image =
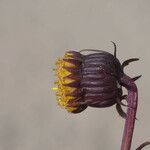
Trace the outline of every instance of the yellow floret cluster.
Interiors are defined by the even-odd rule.
[[[68,78],[66,77],[72,73],[70,72],[63,67],[68,67],[70,68],[75,67],[74,64],[70,63],[65,61],[64,59],[70,59],[72,58],[72,54],[68,53],[66,53],[64,57],[60,59],[58,59],[56,63],[57,69],[56,68],[57,78],[58,78],[56,82],[55,82],[57,86],[57,93],[56,93],[58,104],[63,107],[69,112],[71,112],[77,109],[76,107],[69,107],[68,104],[70,100],[74,98],[73,96],[69,96],[69,93],[71,93],[77,89],[75,87],[71,87],[64,84],[66,84],[70,83],[74,81],[73,79]]]

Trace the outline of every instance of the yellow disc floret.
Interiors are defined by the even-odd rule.
[[[70,83],[76,82],[76,80],[71,78],[68,78],[66,77],[70,75],[74,73],[70,71],[65,68],[77,68],[76,65],[71,62],[67,61],[66,60],[66,59],[71,60],[69,59],[74,59],[73,54],[71,53],[66,53],[64,57],[60,59],[58,59],[56,63],[57,67],[56,71],[57,73],[57,78],[58,78],[56,82],[55,83],[57,86],[58,87],[54,89],[57,89],[57,94],[56,92],[58,104],[63,107],[69,112],[72,112],[78,108],[76,107],[71,107],[68,105],[70,101],[76,98],[77,97],[69,95],[71,93],[72,93],[77,90],[77,87],[73,86],[69,86],[69,82]]]

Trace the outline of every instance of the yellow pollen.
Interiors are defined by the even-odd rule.
[[[50,89],[54,90],[58,90],[58,87],[53,87]]]

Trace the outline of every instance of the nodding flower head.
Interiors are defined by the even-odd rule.
[[[116,108],[118,112],[121,117],[126,118],[126,122],[125,124],[123,137],[122,141],[121,150],[130,150],[133,132],[136,115],[138,96],[137,86],[134,82],[142,76],[138,76],[131,78],[125,74],[123,70],[125,66],[126,66],[131,62],[139,60],[138,58],[132,58],[125,61],[121,64],[116,57],[116,46],[114,42],[113,42],[115,50],[113,55],[107,52],[99,50],[86,49],[79,52],[74,51],[70,51],[66,52],[64,56],[56,62],[57,67],[56,69],[57,75],[57,79],[56,83],[57,87],[52,89],[58,90],[56,94],[58,99],[58,104],[63,107],[69,112],[73,113],[77,113],[81,112],[87,108],[88,106],[102,108],[111,106],[116,104]],[[140,150],[145,146],[150,144],[150,142],[145,142],[136,149]],[[126,88],[128,92],[128,95],[123,95],[122,86]],[[91,51],[95,53],[84,55],[82,53],[83,51]],[[126,114],[121,106],[128,106]],[[124,98],[127,102],[127,105],[123,104],[122,101]]]
[[[57,60],[56,64],[57,66],[56,73],[57,71],[57,81],[55,82],[57,86],[57,90],[56,94],[58,99],[58,103],[59,105],[64,107],[68,112],[77,113],[81,112],[89,106],[94,107],[108,107],[113,105],[118,102],[117,101],[121,99],[122,93],[122,89],[120,84],[119,83],[119,79],[122,75],[122,71],[121,66],[117,58],[113,55],[105,51],[89,50],[90,51],[96,51],[95,53],[84,55],[81,52],[71,51],[66,52],[63,58]],[[86,50],[81,50],[84,51]]]

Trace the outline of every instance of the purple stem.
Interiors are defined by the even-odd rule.
[[[134,128],[134,126],[136,118],[136,114],[138,99],[138,92],[137,87],[133,80],[128,76],[124,74],[122,78],[121,77],[121,82],[124,87],[128,90],[128,95],[127,100],[128,104],[126,120],[125,123],[123,136],[122,141],[121,150],[130,150],[131,146],[132,139]]]

